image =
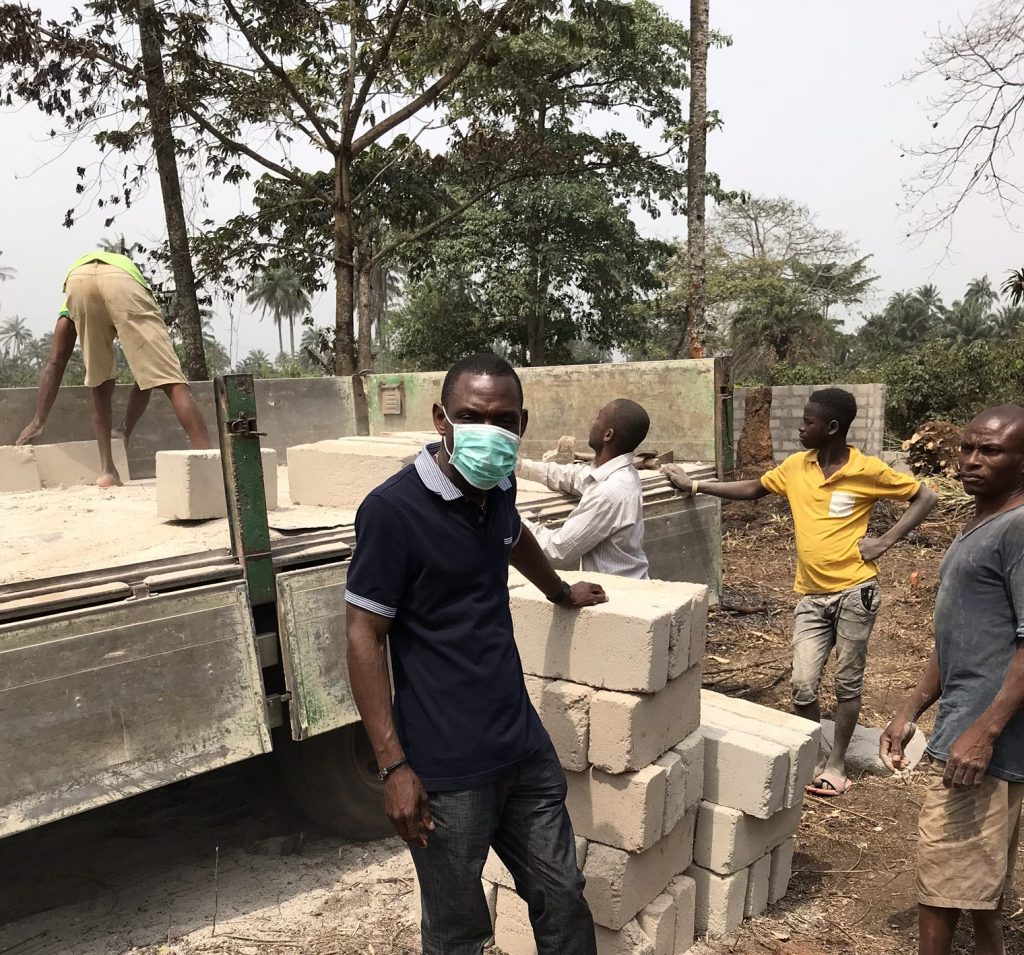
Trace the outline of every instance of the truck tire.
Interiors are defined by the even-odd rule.
[[[384,811],[384,789],[377,777],[376,761],[366,733],[360,722],[300,741],[284,738],[275,748],[286,788],[299,809],[319,825],[354,841],[370,841],[394,835],[394,830]]]

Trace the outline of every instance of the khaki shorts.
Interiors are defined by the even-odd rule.
[[[929,906],[967,910],[994,910],[999,908],[1012,879],[1019,838],[1024,783],[1011,783],[987,774],[979,786],[944,788],[942,781],[945,763],[926,757],[921,765],[929,772],[928,786],[919,819],[917,882],[919,902]]]
[[[881,603],[881,594],[875,578],[837,593],[805,595],[798,603],[795,612],[793,647],[792,697],[795,704],[806,707],[817,700],[819,684],[832,648],[836,649],[835,695],[839,702],[854,700],[861,695],[867,655],[868,640]]]
[[[118,339],[127,362],[140,388],[146,390],[166,384],[186,381],[158,306],[151,293],[120,268],[99,262],[91,262],[77,268],[68,277],[66,284],[67,306],[80,340],[86,371],[85,386],[96,387],[117,377],[114,338]]]

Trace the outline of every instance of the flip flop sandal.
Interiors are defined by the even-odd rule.
[[[831,772],[823,773],[811,784],[807,786],[805,790],[808,794],[824,798],[834,798],[845,794],[854,784],[847,778]]]

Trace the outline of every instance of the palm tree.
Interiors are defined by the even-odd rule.
[[[127,256],[128,254],[128,246],[126,242],[124,234],[120,234],[114,239],[101,238],[97,246],[100,250]]]
[[[938,336],[956,346],[962,346],[992,338],[994,329],[993,323],[978,301],[968,301],[965,296],[964,302],[955,302],[949,311],[946,323],[940,330]]]
[[[1001,288],[1001,292],[1009,297],[1012,305],[1016,306],[1021,304],[1024,299],[1024,268],[1017,270],[1011,270],[1008,275]]]
[[[982,312],[987,312],[993,305],[997,299],[997,295],[988,276],[984,276],[969,281],[964,297],[964,303],[976,303],[981,306]]]
[[[15,268],[8,266],[0,266],[0,283],[11,280],[15,277],[17,271]],[[0,256],[2,256],[4,252],[0,251]]]
[[[274,365],[264,350],[251,350],[236,366],[235,373],[249,374],[257,378],[272,377],[275,371]]]
[[[1002,306],[991,317],[994,328],[995,337],[1005,339],[1020,337],[1024,331],[1024,307],[1017,305]]]
[[[0,346],[3,350],[5,357],[20,357],[24,349],[32,343],[33,335],[27,324],[26,320],[17,316],[13,316],[0,325]]]
[[[289,265],[279,264],[270,266],[248,292],[247,301],[250,305],[259,307],[261,311],[261,318],[270,313],[278,331],[279,341],[279,353],[284,353],[282,328],[284,321],[288,322],[290,334],[290,355],[295,357],[294,319],[311,309],[310,297],[303,288],[300,276]]]
[[[939,291],[934,284],[926,284],[917,288],[913,294],[913,298],[923,307],[930,323],[943,317],[946,311]]]

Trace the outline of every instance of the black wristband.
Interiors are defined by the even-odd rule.
[[[402,757],[378,772],[378,778],[380,782],[384,782],[389,775],[402,766],[407,764],[409,761],[407,756]]]
[[[546,598],[551,602],[557,604],[562,604],[570,594],[571,588],[570,584],[563,580],[560,581],[561,585],[559,591],[553,595],[546,595]]]

